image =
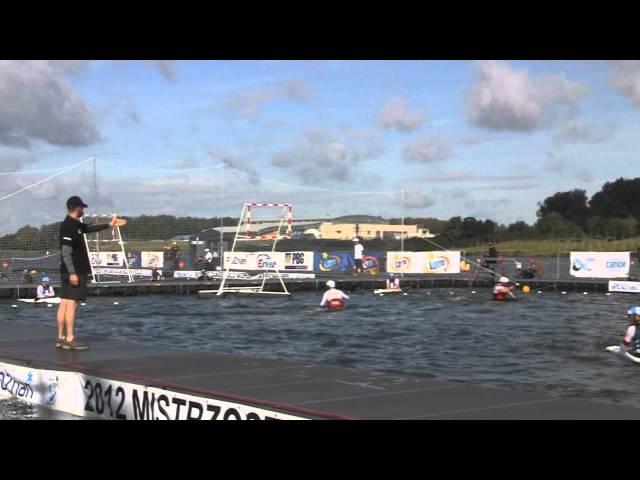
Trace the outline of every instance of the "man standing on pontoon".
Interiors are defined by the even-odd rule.
[[[364,248],[360,241],[358,237],[353,238],[354,246],[354,264],[355,273],[363,273],[363,258]]]
[[[87,279],[91,271],[89,258],[83,234],[101,231],[110,228],[114,228],[126,225],[127,221],[113,216],[109,224],[88,225],[80,221],[87,206],[77,195],[67,199],[67,216],[60,226],[61,266],[61,283],[60,294],[61,300],[57,315],[57,323],[58,329],[56,347],[68,350],[86,350],[88,345],[77,340],[74,334],[74,327],[78,303],[86,299],[87,293]]]

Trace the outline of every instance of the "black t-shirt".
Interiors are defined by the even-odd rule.
[[[69,216],[67,216],[60,226],[60,244],[61,248],[65,245],[72,247],[73,251],[72,256],[73,264],[78,275],[87,275],[91,273],[91,268],[85,242],[83,236],[87,231],[88,225]],[[61,273],[65,275],[69,274],[63,260],[61,263]]]

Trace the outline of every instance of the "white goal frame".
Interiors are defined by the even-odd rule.
[[[278,240],[282,237],[291,235],[293,218],[293,206],[289,203],[267,203],[245,202],[239,219],[230,254],[233,255],[236,251],[237,241],[265,240],[271,240],[271,238],[261,238],[254,235],[251,231],[252,217],[252,209],[259,208],[270,208],[281,209],[282,213],[273,243],[270,253],[274,253]],[[264,270],[261,284],[258,286],[234,287],[225,287],[231,265],[230,262],[224,268],[221,282],[217,292],[217,296],[222,296],[228,293],[241,294],[276,295],[290,295],[278,268]],[[264,291],[269,271],[274,272],[282,287],[282,291]],[[243,236],[241,233],[241,228],[246,221],[246,229]],[[286,219],[286,228],[284,236],[281,234]],[[224,253],[222,259],[224,263]]]
[[[100,242],[118,242],[119,250],[123,255],[125,267],[127,273],[128,283],[134,283],[134,278],[132,273],[130,270],[125,248],[125,242],[123,241],[119,226],[117,226],[111,230],[111,240],[99,238],[102,232],[93,232],[89,235],[96,235],[96,239],[91,239],[87,238],[87,234],[83,235],[91,269],[92,283],[121,283],[118,281],[113,281],[101,282],[100,277],[101,273],[97,273],[91,260],[91,253],[97,253],[99,257],[100,249]],[[101,219],[109,220],[117,214],[89,214],[80,219],[84,223],[84,218]],[[96,248],[95,252],[91,250],[91,244],[95,242]]]

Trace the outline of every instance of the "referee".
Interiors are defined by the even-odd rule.
[[[126,225],[126,220],[114,216],[108,224],[88,225],[80,221],[84,213],[84,208],[88,207],[77,195],[67,199],[67,216],[60,226],[61,266],[61,283],[60,296],[61,300],[57,315],[57,323],[58,329],[56,347],[68,350],[86,350],[88,345],[77,340],[74,335],[74,327],[78,303],[86,299],[87,293],[87,278],[91,271],[89,258],[84,239],[84,234]]]

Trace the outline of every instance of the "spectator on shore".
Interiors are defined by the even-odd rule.
[[[488,253],[484,262],[484,267],[493,271],[495,270],[495,264],[497,263],[497,259],[499,255],[495,246],[493,242],[489,242],[489,248]]]
[[[28,284],[33,283],[33,278],[29,270],[28,269],[24,269],[23,271],[22,278],[22,283],[24,284]]]
[[[161,272],[158,271],[157,267],[154,266],[152,269],[151,276],[151,281],[158,281],[160,280],[162,276]]]

